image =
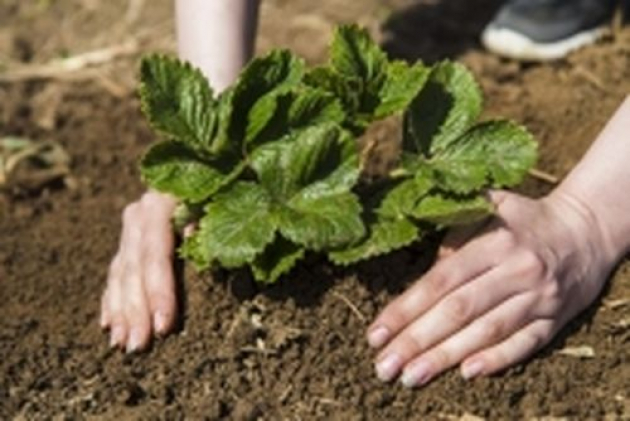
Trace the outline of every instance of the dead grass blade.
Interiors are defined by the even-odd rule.
[[[22,64],[9,66],[7,71],[0,73],[0,82],[8,83],[33,80],[60,79],[65,79],[72,76],[81,71],[86,70],[109,63],[120,58],[127,57],[137,54],[140,50],[140,43],[134,38],[123,43],[87,52],[63,59],[57,59],[45,64]]]

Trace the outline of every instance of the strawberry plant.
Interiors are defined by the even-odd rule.
[[[176,59],[156,54],[143,59],[141,67],[141,106],[152,126],[166,138],[152,146],[141,161],[142,176],[148,187],[177,196],[182,201],[174,219],[180,225],[197,221],[197,231],[180,247],[180,254],[201,269],[218,266],[230,269],[248,266],[258,282],[274,282],[311,251],[325,253],[334,264],[347,265],[405,247],[423,237],[428,231],[475,221],[493,212],[483,193],[489,188],[511,187],[519,183],[536,160],[537,149],[531,135],[523,128],[508,121],[477,122],[483,107],[481,91],[470,72],[461,64],[446,61],[430,66],[391,60],[358,26],[342,26],[336,30],[328,63],[311,69],[289,51],[277,50],[250,62],[232,87],[216,96],[199,70]],[[401,126],[400,150],[393,165],[378,174],[368,174],[368,162],[375,143],[361,146],[360,138],[374,126],[391,119]]]

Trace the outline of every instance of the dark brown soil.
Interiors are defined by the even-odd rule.
[[[342,272],[315,258],[297,270],[280,285],[260,293],[245,279],[214,280],[184,270],[185,315],[180,332],[154,344],[150,352],[132,357],[111,351],[97,324],[99,300],[109,261],[116,247],[122,207],[142,192],[136,166],[138,156],[154,138],[140,114],[132,89],[138,55],[103,66],[98,76],[64,79],[0,83],[0,136],[14,134],[61,143],[73,157],[71,188],[54,185],[42,192],[0,196],[0,419],[156,419],[313,420],[500,419],[630,419],[630,266],[622,263],[600,303],[568,328],[554,344],[531,361],[494,378],[467,382],[451,371],[420,391],[379,383],[372,372],[372,355],[364,340],[364,329],[385,303],[422,272],[430,257],[418,247]],[[478,31],[497,6],[498,1],[323,0],[269,0],[264,3],[259,47],[288,46],[314,62],[321,60],[334,23],[356,20],[381,34],[392,54],[430,60],[448,56],[463,60],[477,73],[487,95],[488,115],[503,115],[521,121],[535,132],[542,147],[541,169],[562,176],[575,164],[624,96],[630,91],[630,28],[558,64],[520,65],[492,57],[477,46]],[[3,0],[0,4],[0,69],[19,61],[38,64],[51,58],[119,43],[130,36],[142,36],[144,51],[173,48],[170,2],[147,1],[138,19],[126,14],[128,2],[83,0],[35,1]],[[563,346],[591,346],[595,351],[595,358],[581,359],[556,353]],[[550,186],[530,179],[523,188],[531,195],[542,195]]]

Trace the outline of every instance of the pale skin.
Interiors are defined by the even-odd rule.
[[[450,233],[433,268],[404,293],[389,304],[368,328],[367,342],[378,351],[375,362],[376,374],[383,382],[400,378],[404,385],[411,387],[424,385],[446,370],[459,365],[463,377],[468,379],[493,374],[526,359],[551,341],[558,331],[596,299],[615,264],[628,252],[630,245],[630,168],[625,162],[630,155],[630,97],[623,103],[581,161],[560,185],[548,196],[535,200],[509,192],[495,191],[489,194],[496,207],[496,216],[477,230],[466,228]],[[131,352],[145,349],[153,335],[163,335],[171,332],[177,317],[175,289],[172,261],[174,241],[170,220],[176,202],[172,197],[148,191],[138,201],[128,205],[123,214],[123,227],[119,249],[112,262],[102,302],[101,325],[110,329],[110,344]],[[256,17],[257,2],[253,0],[177,0],[179,55],[200,67],[217,91],[228,86],[251,55]]]

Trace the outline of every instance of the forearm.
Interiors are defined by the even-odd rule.
[[[599,225],[609,248],[618,257],[630,251],[630,95],[621,106],[581,161],[557,189],[554,193],[559,194],[565,193],[575,198],[588,208]]]
[[[221,91],[231,84],[235,79],[244,65],[249,61],[253,53],[257,22],[259,0],[175,0],[177,36],[179,56],[200,68],[209,80],[215,90]]]

